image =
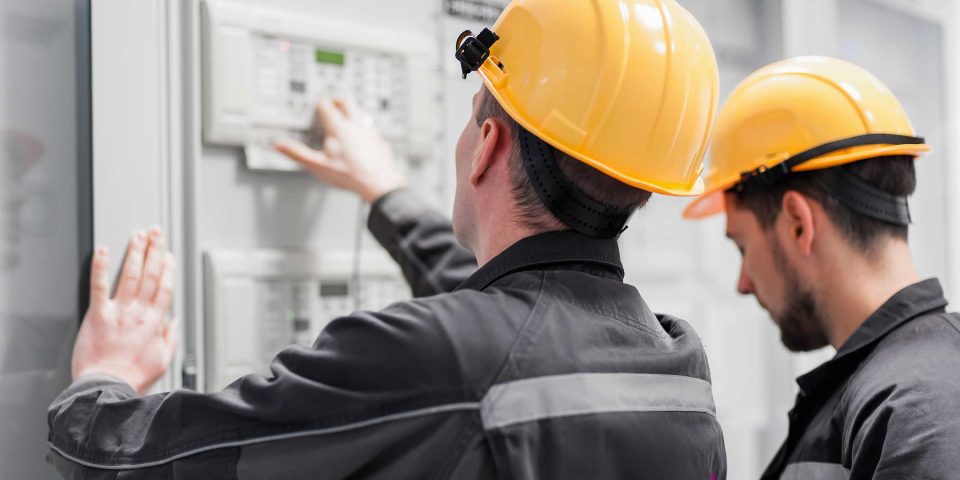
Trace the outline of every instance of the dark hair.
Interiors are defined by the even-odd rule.
[[[821,205],[830,219],[838,228],[844,237],[855,246],[867,253],[871,252],[881,238],[907,239],[908,228],[867,217],[841,204],[831,192],[842,170],[855,175],[877,188],[894,195],[909,196],[916,190],[915,159],[910,156],[888,156],[868,159],[832,168],[793,173],[775,185],[766,189],[735,193],[737,206],[752,212],[765,230],[773,225],[781,210],[783,197],[787,191],[795,191],[816,201]]]
[[[476,112],[475,119],[479,126],[488,118],[495,118],[507,124],[513,134],[514,146],[510,162],[512,190],[517,204],[517,220],[539,231],[551,230],[562,224],[541,202],[525,171],[519,148],[521,135],[524,131],[523,127],[510,117],[491,94],[483,88]],[[627,185],[552,147],[549,147],[560,169],[575,186],[595,200],[624,213],[631,212],[644,206],[651,197],[651,192]]]

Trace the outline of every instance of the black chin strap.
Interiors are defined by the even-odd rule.
[[[561,170],[554,157],[552,148],[544,142],[524,129],[520,129],[520,149],[526,173],[541,201],[553,215],[567,226],[576,231],[595,238],[615,238],[623,232],[632,212],[614,208],[597,201],[571,183]]]
[[[802,152],[772,167],[760,167],[752,171],[742,173],[740,182],[730,189],[736,192],[748,192],[771,187],[793,172],[798,165],[833,152],[857,146],[872,145],[885,145],[924,144],[925,140],[919,137],[891,134],[867,134],[831,142]],[[843,205],[865,216],[896,225],[907,226],[912,222],[906,197],[894,195],[877,188],[845,169],[841,169],[841,173],[831,193]]]

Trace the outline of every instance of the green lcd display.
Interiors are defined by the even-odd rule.
[[[345,57],[343,53],[332,52],[321,50],[315,50],[315,58],[317,63],[321,63],[339,65],[344,65]]]

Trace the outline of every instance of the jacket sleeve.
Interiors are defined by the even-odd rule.
[[[369,229],[378,241],[398,263],[416,298],[452,291],[471,275],[477,268],[475,256],[468,250],[460,245],[454,234],[450,220],[429,207],[409,189],[402,189],[387,194],[373,204],[368,222]]]
[[[362,313],[334,320],[311,347],[294,346],[281,352],[273,361],[270,376],[252,375],[241,378],[222,391],[206,395],[184,390],[140,397],[129,386],[114,378],[91,376],[80,378],[54,401],[48,411],[50,452],[47,460],[66,478],[101,479],[312,478],[310,472],[322,471],[327,479],[346,478],[359,473],[373,478],[377,468],[426,468],[443,464],[443,456],[455,442],[452,426],[476,416],[475,399],[467,398],[450,347],[428,306],[409,301],[377,313]]]

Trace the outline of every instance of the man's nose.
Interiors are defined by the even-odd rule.
[[[737,291],[741,294],[745,295],[754,293],[754,286],[751,279],[746,273],[742,265],[737,285]]]

